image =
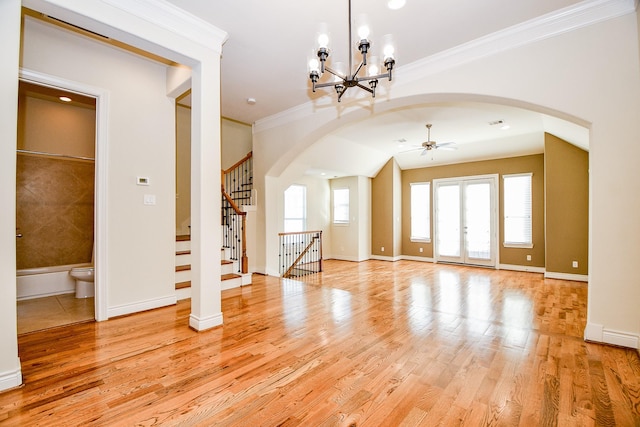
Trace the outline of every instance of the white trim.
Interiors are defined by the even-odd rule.
[[[545,278],[576,281],[586,282],[590,281],[588,275],[575,274],[555,272],[550,272],[546,271],[545,274]]]
[[[213,328],[219,326],[223,324],[223,313],[218,314],[201,319],[197,318],[195,315],[191,314],[189,318],[189,326],[193,329],[197,331],[202,331]]]
[[[103,2],[137,17],[145,20],[156,26],[177,34],[208,49],[222,53],[214,48],[225,43],[228,38],[228,34],[204,20],[164,0],[102,0]]]
[[[402,256],[398,256],[392,257],[375,255],[371,255],[370,258],[370,259],[374,260],[389,261],[393,262],[398,261],[403,259]]]
[[[488,35],[411,63],[396,67],[394,79],[395,83],[404,85],[473,61],[568,32],[627,14],[636,11],[636,0],[586,0],[576,4]],[[317,109],[317,101],[311,101],[257,121],[253,124],[253,134],[296,121],[311,114]]]
[[[177,301],[175,293],[174,295],[160,298],[156,298],[144,301],[139,301],[139,302],[123,304],[118,306],[109,307],[108,312],[108,317],[112,317],[125,315],[144,311],[176,304]]]
[[[191,298],[191,287],[186,288],[177,289],[176,291],[176,300],[178,301]]]
[[[521,265],[503,264],[499,264],[498,268],[502,270],[518,271],[527,272],[540,273],[544,274],[545,272],[545,268],[543,267],[527,266]]]
[[[403,260],[407,260],[420,262],[424,262],[435,263],[435,259],[431,257],[427,257],[413,256],[405,255],[401,257]]]
[[[20,386],[22,383],[21,367],[20,360],[18,357],[17,362],[17,368],[13,370],[0,373],[0,390],[7,391],[12,388]]]
[[[108,151],[109,91],[101,88],[43,73],[27,69],[21,68],[19,72],[19,78],[40,85],[58,88],[96,98],[95,187],[95,201],[94,236],[95,254],[94,258],[95,272],[95,319],[100,322],[108,319],[107,309],[108,257],[107,253],[108,233],[107,208],[108,182]]]
[[[604,325],[588,323],[586,326],[584,333],[584,339],[588,341],[597,342],[630,348],[640,350],[640,335],[632,333],[604,328]]]

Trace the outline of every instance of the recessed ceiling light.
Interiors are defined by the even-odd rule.
[[[247,104],[252,105],[256,104],[256,99],[251,97],[250,98],[246,98],[248,99],[246,100]]]
[[[60,100],[64,102],[71,102],[72,100],[71,98],[64,96],[60,96],[59,99]]]
[[[389,0],[387,4],[388,8],[394,10],[396,10],[402,8],[406,4],[406,0]]]

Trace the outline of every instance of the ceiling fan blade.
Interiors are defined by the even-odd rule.
[[[453,146],[446,146],[438,145],[437,148],[439,150],[449,151],[453,151],[457,150],[457,147]]]
[[[425,148],[420,154],[420,156],[425,156],[429,150],[430,149]]]

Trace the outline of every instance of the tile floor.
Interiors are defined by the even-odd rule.
[[[41,298],[17,301],[17,318],[18,334],[36,331],[78,322],[89,321],[95,319],[94,310],[94,298],[75,298],[75,294],[71,293]]]

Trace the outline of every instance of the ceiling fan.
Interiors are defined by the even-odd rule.
[[[426,142],[422,142],[421,146],[423,149],[420,155],[422,156],[427,154],[428,151],[436,149],[443,150],[456,150],[455,142],[436,143],[436,141],[432,141],[430,137],[430,131],[433,124],[426,124],[428,132],[428,137]]]

